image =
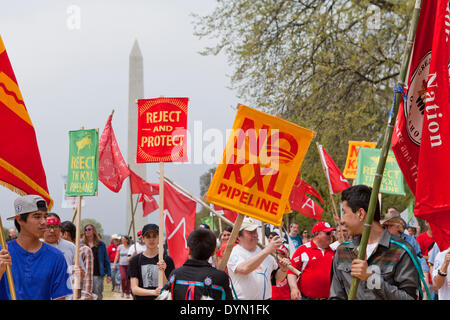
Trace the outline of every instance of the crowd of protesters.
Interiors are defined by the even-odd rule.
[[[6,274],[7,265],[11,268],[17,298],[23,300],[73,299],[75,289],[79,300],[103,300],[105,280],[111,284],[111,292],[119,292],[122,299],[149,300],[188,300],[192,299],[243,300],[305,300],[348,299],[353,277],[360,280],[355,296],[356,300],[385,300],[450,299],[450,279],[448,275],[450,256],[448,248],[439,248],[433,238],[430,226],[423,232],[405,222],[396,208],[389,207],[383,217],[377,202],[366,249],[366,259],[358,259],[358,253],[367,215],[371,189],[360,184],[342,191],[342,217],[335,219],[335,227],[324,221],[316,222],[310,232],[295,221],[291,223],[285,238],[278,232],[262,230],[260,221],[245,217],[239,229],[235,243],[228,245],[234,227],[228,226],[217,235],[205,224],[194,230],[187,239],[189,257],[180,268],[175,268],[172,257],[165,249],[163,259],[159,260],[159,227],[154,224],[144,225],[136,235],[136,242],[126,235],[113,234],[106,244],[92,223],[82,227],[78,258],[75,251],[76,227],[70,220],[62,222],[57,214],[48,212],[46,202],[41,197],[33,195],[21,196],[14,201],[15,215],[7,219],[14,220],[15,228],[8,229],[7,247],[0,250],[0,299],[12,299]],[[228,246],[232,248],[228,257],[223,256]],[[74,279],[81,279],[80,286],[73,286]],[[218,270],[225,258],[227,262],[222,270]],[[164,286],[157,281],[162,274]]]

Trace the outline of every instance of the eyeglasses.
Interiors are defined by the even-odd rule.
[[[92,231],[94,229],[90,228],[85,228],[85,231]]]

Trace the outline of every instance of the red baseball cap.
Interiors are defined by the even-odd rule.
[[[139,236],[142,235],[142,230],[141,230],[137,232],[138,237]]]
[[[321,231],[326,232],[335,231],[336,229],[331,227],[329,223],[324,221],[322,221],[315,224],[312,230],[313,235],[314,234]]]
[[[283,253],[287,256],[289,257],[289,252],[288,248],[284,245],[281,245],[280,247],[276,249],[279,252]]]

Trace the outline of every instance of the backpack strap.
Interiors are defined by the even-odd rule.
[[[401,247],[407,252],[411,259],[419,275],[419,291],[423,296],[423,293],[421,289],[420,283],[421,281],[424,286],[429,300],[431,300],[431,295],[429,291],[428,287],[425,281],[422,269],[419,262],[414,256],[407,246],[402,243],[395,241],[391,239],[390,242],[395,244]]]

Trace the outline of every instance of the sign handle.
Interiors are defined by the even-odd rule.
[[[164,162],[160,162],[160,177],[159,200],[159,252],[158,256],[159,261],[163,261],[163,255],[164,251],[163,244],[164,222]],[[158,277],[158,288],[162,288],[164,284],[164,271],[159,270]]]
[[[12,267],[8,266],[6,268],[6,273],[9,287],[10,291],[11,300],[17,300],[16,292],[15,289],[14,282],[12,274],[11,268]],[[1,217],[0,218],[0,243],[1,247],[6,249],[6,243],[3,232],[3,227]]]
[[[222,259],[219,265],[218,270],[220,270],[224,271],[235,243],[239,232],[243,221],[245,216],[245,215],[239,213],[237,217],[233,227],[232,232],[229,239]]]
[[[80,268],[79,258],[80,254],[80,248],[81,226],[81,209],[82,197],[78,195],[77,199],[77,203],[76,218],[77,216],[76,225],[76,237],[75,242],[76,246],[75,257],[74,271],[73,298],[75,300],[79,300],[81,296],[81,278],[79,270]]]

